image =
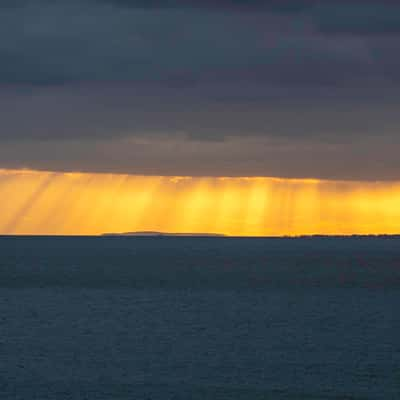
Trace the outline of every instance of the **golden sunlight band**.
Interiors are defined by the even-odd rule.
[[[172,177],[40,172],[21,170],[0,170],[0,193],[1,199],[0,234],[43,234],[66,235],[72,234],[87,235],[115,232],[150,231],[203,233],[207,232],[241,236],[268,236],[322,234],[400,234],[400,183],[380,182],[376,183],[278,179],[274,178],[252,178]]]

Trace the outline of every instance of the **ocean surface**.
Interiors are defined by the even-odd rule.
[[[400,399],[400,238],[312,238],[290,239],[100,237],[96,238],[4,237],[0,239],[0,399],[52,400],[77,399],[121,400],[236,399],[306,400],[329,399],[345,400]]]

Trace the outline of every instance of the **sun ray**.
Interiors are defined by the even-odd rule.
[[[181,177],[141,176],[103,174],[57,173],[22,170],[0,170],[0,195],[1,201],[0,234],[100,234],[105,232],[154,231],[205,233],[219,233],[242,236],[267,236],[321,234],[400,234],[400,182],[349,182],[269,178]]]

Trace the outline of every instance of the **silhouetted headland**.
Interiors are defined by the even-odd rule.
[[[223,234],[209,233],[173,233],[167,232],[147,231],[140,231],[136,232],[114,233],[105,233],[101,236],[129,236],[150,237],[227,237]]]

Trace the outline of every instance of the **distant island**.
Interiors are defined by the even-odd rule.
[[[209,233],[171,233],[167,232],[147,231],[140,231],[136,232],[114,233],[105,233],[100,236],[128,236],[149,237],[224,237],[228,236],[223,234]]]
[[[400,234],[358,234],[340,235],[331,234],[329,235],[317,234],[290,236],[232,236],[224,234],[212,233],[180,233],[170,232],[148,231],[134,231],[136,232],[106,233],[100,234],[101,237],[220,237],[237,238],[270,239],[285,239],[289,240],[310,239],[365,239],[369,238],[376,239],[400,239]],[[0,235],[0,237],[6,236],[8,235]]]

